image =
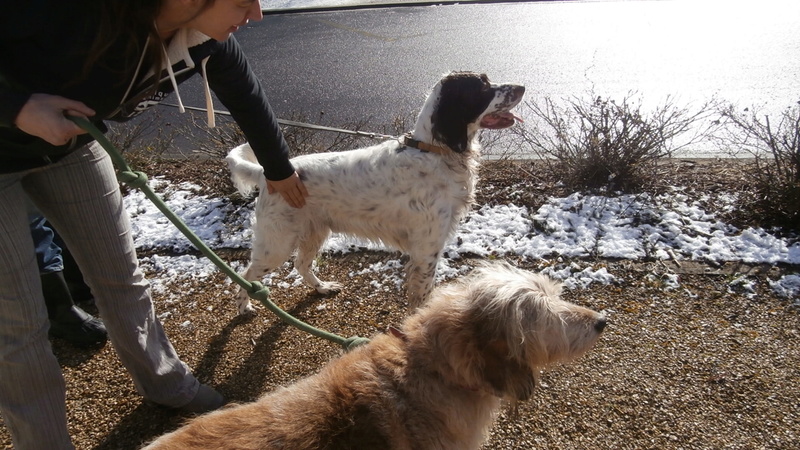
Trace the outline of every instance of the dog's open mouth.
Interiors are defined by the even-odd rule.
[[[510,127],[517,121],[523,122],[523,120],[512,113],[508,111],[488,114],[481,119],[480,126],[486,129],[502,129]]]

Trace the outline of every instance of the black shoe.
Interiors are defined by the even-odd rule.
[[[41,275],[42,289],[50,323],[50,336],[63,339],[77,346],[89,346],[106,343],[107,338],[107,330],[100,319],[95,318],[74,304],[62,272],[58,271]]]
[[[56,318],[50,318],[50,325],[49,336],[65,340],[76,346],[83,347],[93,346],[104,344],[107,340],[107,332],[102,320],[101,320],[90,315],[77,306],[73,306],[68,310],[61,310]]]

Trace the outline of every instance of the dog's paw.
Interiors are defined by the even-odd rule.
[[[321,294],[328,294],[337,293],[341,291],[343,287],[340,283],[334,282],[321,282],[314,287],[317,292]]]
[[[254,305],[250,302],[248,300],[247,302],[243,302],[238,304],[238,308],[240,316],[241,315],[252,315],[256,314],[256,309]]]

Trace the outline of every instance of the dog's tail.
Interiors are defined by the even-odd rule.
[[[258,162],[249,144],[246,143],[233,149],[226,157],[226,161],[231,172],[231,179],[235,187],[241,194],[246,196],[250,194],[256,186],[259,186],[264,178],[262,166]]]

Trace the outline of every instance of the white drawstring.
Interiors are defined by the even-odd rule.
[[[209,85],[207,79],[206,64],[210,57],[210,55],[202,60],[201,65],[202,71],[202,75],[204,82],[205,95],[206,99],[207,121],[209,128],[215,128],[215,116],[212,97]]]
[[[183,104],[178,90],[178,86],[166,48],[162,41],[161,46],[164,57],[166,60],[166,66],[177,100],[179,106],[179,110],[181,113],[185,113],[185,109]]]
[[[215,118],[212,95],[210,89],[207,78],[206,64],[210,57],[210,55],[201,61],[201,67],[206,100],[207,118],[208,125],[211,129],[215,127]],[[186,109],[183,103],[179,92],[177,80],[174,73],[168,50],[162,40],[161,47],[166,64],[166,68],[177,100],[178,108],[181,113],[185,113]],[[184,41],[188,40],[197,41],[197,43],[204,42],[210,38],[198,32],[194,32],[194,34],[188,36],[180,34],[175,36],[175,39],[181,39],[180,44],[187,46],[183,49],[184,55],[180,58],[186,61],[189,68],[193,68],[194,66],[188,53],[188,47],[189,43]],[[144,54],[139,62],[139,66],[141,66]],[[137,65],[137,73],[139,69]],[[148,43],[150,38],[148,36]]]

